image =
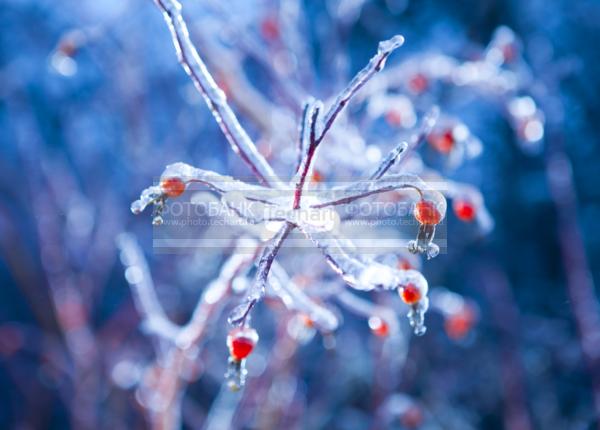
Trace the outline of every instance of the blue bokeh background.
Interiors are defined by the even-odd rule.
[[[148,343],[136,328],[138,322],[113,239],[123,230],[133,231],[145,249],[151,249],[152,227],[147,217],[132,217],[128,205],[170,162],[184,160],[207,169],[248,174],[235,158],[209,113],[177,62],[165,24],[150,0],[2,0],[0,8],[0,360],[0,428],[66,428],[71,424],[63,379],[49,370],[45,351],[50,344],[63,342],[49,295],[49,282],[73,282],[92,306],[85,307],[94,329],[111,331],[106,325],[129,327],[123,336],[108,335],[100,347],[109,353],[121,342],[148,352]],[[465,58],[473,48],[487,44],[498,25],[510,26],[523,41],[525,57],[536,76],[549,87],[551,118],[543,152],[534,156],[522,153],[498,107],[484,99],[454,97],[452,108],[486,144],[483,156],[450,173],[452,178],[478,185],[497,224],[494,232],[483,238],[452,217],[448,221],[449,252],[424,266],[431,285],[441,285],[475,300],[482,311],[474,335],[458,345],[446,339],[440,318],[432,314],[427,336],[414,340],[397,389],[423,401],[443,405],[433,414],[442,428],[479,428],[484,429],[519,428],[510,394],[521,396],[533,429],[584,429],[598,426],[593,400],[593,374],[600,372],[598,355],[586,366],[567,282],[569,271],[581,261],[561,252],[560,235],[578,230],[582,239],[592,287],[600,278],[600,180],[598,176],[600,161],[600,57],[597,42],[600,36],[600,3],[593,1],[480,1],[392,0],[366,2],[355,22],[342,31],[340,47],[346,52],[350,76],[366,63],[378,41],[402,32],[408,42],[389,62],[428,50]],[[310,344],[299,356],[309,399],[328,391],[329,399],[311,426],[332,429],[370,428],[370,382],[361,379],[324,381],[319,367],[320,345]],[[316,56],[298,60],[312,62],[319,75],[314,89],[321,98],[332,95],[333,73],[328,60],[327,34],[335,27],[324,1],[304,1],[308,37]],[[104,387],[97,423],[99,428],[145,427],[129,391]],[[560,214],[547,179],[555,176],[549,158],[556,153],[566,156],[572,167],[572,205],[562,205],[567,214]],[[77,70],[62,75],[52,68],[52,54],[66,33],[82,29],[87,36],[73,55]],[[159,283],[175,287],[182,277],[176,256],[151,257]],[[165,298],[173,313],[184,319],[198,292],[190,287]],[[208,408],[219,384],[200,380],[188,392],[204,408]],[[269,2],[237,1],[231,12],[251,20],[270,6]],[[203,18],[202,2],[189,1],[184,4],[190,17]],[[256,85],[268,86],[268,80],[255,68]],[[217,269],[218,259],[200,275],[209,278]],[[351,320],[343,330],[362,333]],[[109,366],[109,358],[97,362],[98,369]],[[596,290],[590,308],[597,311]]]

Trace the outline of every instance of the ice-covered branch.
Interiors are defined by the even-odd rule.
[[[329,332],[336,330],[339,324],[338,318],[330,310],[314,301],[294,283],[280,264],[274,262],[271,269],[272,274],[269,284],[274,293],[280,298],[287,308],[304,314],[309,317],[314,324],[323,330]]]
[[[165,189],[163,181],[175,179],[181,182],[181,191],[191,183],[197,183],[203,185],[220,194],[233,193],[244,193],[244,196],[249,200],[268,204],[272,204],[272,200],[278,196],[277,192],[267,188],[257,185],[250,184],[210,171],[197,168],[185,163],[179,162],[167,166],[161,176],[161,185],[157,185],[149,187],[142,191],[140,198],[132,203],[131,207],[132,213],[139,214],[149,205],[158,202],[168,194],[169,190]]]
[[[198,302],[191,318],[186,325],[180,326],[172,322],[167,316],[157,296],[147,262],[140,247],[132,235],[123,232],[117,239],[117,244],[121,252],[121,259],[126,267],[125,276],[130,285],[138,311],[142,317],[144,326],[149,332],[175,344],[181,349],[187,349],[199,341],[209,320],[214,316],[216,310],[226,297],[231,287],[233,280],[254,261],[255,254],[246,250],[258,247],[253,239],[239,239],[236,247],[231,256],[224,264],[218,277],[207,286]]]
[[[356,249],[350,240],[337,238],[330,233],[317,231],[307,225],[299,225],[300,229],[308,238],[312,240],[325,256],[327,261],[334,271],[340,275],[349,286],[355,289],[364,291],[377,290],[397,290],[404,302],[410,305],[408,317],[416,335],[421,335],[425,333],[424,316],[429,306],[429,301],[427,297],[428,287],[427,281],[419,271],[413,270],[398,270],[375,261],[354,256]]]
[[[389,307],[377,305],[354,294],[348,290],[344,290],[335,296],[336,300],[346,308],[356,314],[369,319],[375,317],[383,319],[388,330],[393,334],[400,333],[400,329],[396,313]]]
[[[331,127],[337,117],[355,93],[368,82],[371,77],[383,68],[388,57],[392,52],[404,43],[404,37],[399,34],[390,39],[379,43],[377,54],[371,58],[369,62],[352,80],[348,85],[337,97],[324,116],[323,124],[323,128],[316,140],[320,142]]]
[[[246,320],[250,311],[259,300],[261,300],[265,293],[271,267],[278,252],[289,233],[294,229],[294,225],[286,221],[276,234],[264,248],[260,258],[254,282],[249,288],[245,301],[234,309],[230,315],[228,320],[231,324],[236,325],[243,324]]]
[[[426,183],[416,175],[408,174],[399,174],[397,175],[385,175],[379,179],[375,180],[363,180],[344,187],[339,187],[324,191],[319,194],[320,202],[311,205],[312,208],[321,208],[351,203],[356,200],[372,195],[400,189],[412,189],[416,191],[421,199],[426,199],[432,202],[438,211],[442,220],[445,215],[446,209],[446,203],[445,199],[441,193],[433,189]]]
[[[176,344],[181,348],[185,348],[198,343],[204,332],[206,326],[214,316],[218,308],[222,310],[222,305],[231,290],[232,283],[239,276],[250,267],[256,256],[257,253],[247,252],[248,249],[258,249],[258,244],[254,240],[247,238],[241,238],[238,243],[230,258],[226,261],[221,269],[219,276],[206,287],[189,321],[181,330],[177,337]]]
[[[416,283],[426,289],[427,282],[419,271],[413,270],[399,270],[372,260],[356,257],[357,250],[350,240],[337,237],[329,232],[319,231],[307,224],[300,224],[299,229],[321,250],[331,267],[352,287],[359,290],[371,290],[380,289],[391,290],[412,283]]]
[[[316,138],[317,134],[317,124],[319,120],[319,115],[323,105],[320,102],[312,100],[307,105],[303,114],[301,128],[301,159],[297,173],[294,178],[295,186],[293,208],[297,210],[300,206],[300,202],[305,185],[306,179],[310,172],[312,166],[312,162],[318,145]]]
[[[150,332],[162,338],[169,339],[174,339],[178,333],[179,327],[170,321],[166,315],[157,295],[148,266],[147,262],[142,251],[137,242],[131,234],[123,233],[117,239],[117,244],[121,252],[121,259],[126,268],[125,272],[125,276],[130,286],[136,307],[143,321],[144,328]]]
[[[204,97],[207,104],[220,127],[234,150],[244,161],[258,178],[265,184],[276,187],[280,187],[280,182],[271,167],[257,149],[254,143],[239,122],[236,116],[228,104],[224,93],[217,85],[209,72],[190,39],[189,32],[181,13],[181,4],[175,0],[155,0],[156,4],[163,13],[165,20],[169,26],[180,63]]]
[[[436,106],[429,111],[424,117],[417,133],[413,134],[408,142],[400,142],[383,160],[375,171],[370,177],[370,179],[375,180],[379,179],[388,172],[391,167],[400,162],[402,156],[406,153],[407,149],[413,149],[420,145],[426,138],[433,128],[439,116],[439,108]]]

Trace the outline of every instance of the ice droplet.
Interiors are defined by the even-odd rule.
[[[143,209],[143,205],[141,201],[139,200],[135,200],[131,205],[131,207],[130,207],[133,214],[137,215],[141,213]]]
[[[378,54],[387,54],[394,50],[403,45],[405,40],[402,35],[395,35],[395,36],[387,40],[380,42],[378,46]]]
[[[413,331],[416,336],[421,336],[425,334],[427,329],[424,320],[425,314],[429,306],[429,301],[427,297],[423,297],[420,302],[413,306],[411,308],[407,315],[410,324],[413,329]]]
[[[245,384],[246,379],[248,372],[245,367],[245,360],[236,360],[232,357],[229,357],[227,370],[225,374],[226,382],[227,386],[231,391],[236,392],[243,388]]]
[[[130,208],[132,212],[137,215],[138,214],[145,210],[146,207],[154,202],[162,196],[162,189],[158,186],[151,186],[142,191],[140,198],[132,203]]]

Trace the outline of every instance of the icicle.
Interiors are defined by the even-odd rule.
[[[134,201],[131,205],[131,212],[137,215],[144,211],[147,206],[153,203],[162,196],[162,191],[160,186],[152,186],[145,189],[141,194],[140,199]]]
[[[233,357],[229,357],[227,370],[225,374],[226,383],[228,387],[231,391],[236,392],[243,388],[245,384],[246,379],[248,372],[245,367],[245,360],[235,360]]]

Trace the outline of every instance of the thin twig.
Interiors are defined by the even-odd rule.
[[[396,49],[404,44],[404,37],[399,34],[390,39],[379,43],[377,54],[371,58],[369,62],[352,80],[348,85],[337,97],[325,115],[323,123],[323,128],[317,138],[317,144],[321,142],[325,135],[331,127],[339,114],[356,92],[369,81],[369,79],[383,68],[388,56]]]
[[[217,85],[209,72],[190,39],[188,28],[181,14],[181,4],[175,0],[155,0],[156,4],[162,12],[172,34],[172,38],[176,49],[179,61],[198,89],[202,94],[211,112],[234,150],[244,161],[262,182],[273,187],[281,187],[280,182],[271,167],[257,149],[254,143],[239,122],[236,116],[228,104],[224,93]]]

